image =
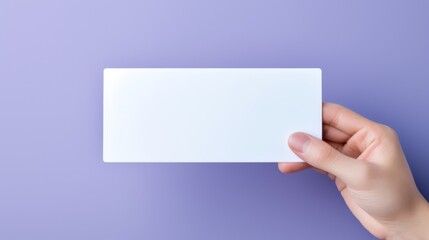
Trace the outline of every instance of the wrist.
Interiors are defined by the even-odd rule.
[[[397,240],[408,239],[412,240],[429,239],[429,204],[422,196],[417,202],[413,208],[412,211],[405,215],[401,220],[394,224],[392,226],[391,230],[386,239],[391,240]]]

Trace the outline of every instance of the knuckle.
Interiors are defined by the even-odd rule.
[[[322,150],[321,148],[321,151],[319,151],[315,159],[315,161],[320,162],[325,161],[331,158],[334,153],[334,148],[328,146],[324,146]]]
[[[388,134],[393,136],[397,136],[397,132],[392,127],[385,125],[384,125]]]
[[[390,138],[397,138],[397,133],[392,127],[382,124],[380,124],[380,130],[383,136],[386,136]]]
[[[374,179],[376,175],[376,170],[372,165],[364,163],[359,167],[359,171],[361,178],[361,182],[368,182]]]
[[[341,116],[342,112],[342,108],[338,105],[332,105],[332,112],[334,112],[333,116],[329,123],[329,125],[334,126],[338,126]]]
[[[391,127],[384,124],[379,124],[379,123],[377,124],[372,126],[369,130],[371,132],[377,137],[381,138],[384,137],[393,137],[397,136],[396,131],[392,128]]]

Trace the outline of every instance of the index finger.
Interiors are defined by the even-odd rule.
[[[354,135],[358,131],[366,126],[375,124],[371,120],[367,119],[360,115],[340,105],[332,103],[323,103],[323,112],[322,116],[323,120],[323,124],[329,125],[345,133],[350,135]]]
[[[279,170],[283,173],[292,173],[304,170],[311,167],[308,163],[304,162],[279,162],[278,165]]]

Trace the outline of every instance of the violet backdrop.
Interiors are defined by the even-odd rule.
[[[427,198],[429,194],[429,150],[427,138],[429,131],[429,1],[320,1],[297,0],[289,1],[187,0],[61,1],[45,0],[35,1],[1,0],[0,8],[0,239],[290,239],[373,239],[347,209],[334,185],[327,177],[310,170],[289,176],[278,173],[276,164],[107,164],[102,162],[102,73],[104,67],[319,67],[323,69],[323,100],[342,104],[370,118],[394,127],[399,135],[419,188]]]

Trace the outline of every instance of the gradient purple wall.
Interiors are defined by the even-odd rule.
[[[324,100],[340,103],[366,116],[394,127],[398,132],[419,187],[425,196],[429,197],[429,150],[427,138],[429,131],[429,3],[425,1],[356,1],[352,3],[341,1],[233,1],[229,0],[149,1],[31,1],[1,0],[0,8],[0,239],[373,239],[349,212],[332,182],[325,176],[309,171],[293,175],[280,175],[275,164],[107,164],[102,162],[102,70],[106,67],[319,67],[323,69]]]

